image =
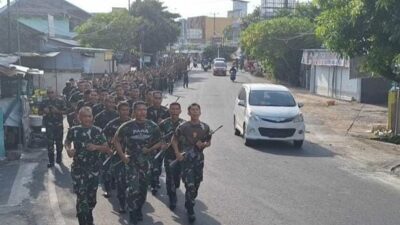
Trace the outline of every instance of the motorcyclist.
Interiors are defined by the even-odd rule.
[[[237,70],[235,65],[234,63],[229,71],[230,73],[230,79],[233,81],[235,81],[236,77]]]

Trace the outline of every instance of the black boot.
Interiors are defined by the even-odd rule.
[[[196,218],[195,219],[195,214],[193,208],[194,207],[188,207],[187,212],[189,222],[192,223],[194,222]]]
[[[61,164],[62,162],[62,152],[61,151],[57,151],[56,162],[57,164]]]
[[[126,203],[124,198],[119,198],[119,204],[120,208],[119,209],[119,213],[122,214],[126,213],[125,207],[126,209]]]
[[[94,225],[93,212],[93,210],[90,210],[87,217],[87,225]]]
[[[143,217],[142,210],[141,208],[136,210],[137,220],[139,221],[143,221]]]
[[[104,190],[103,196],[106,198],[110,198],[111,196],[111,185],[109,181],[105,181],[104,183],[104,187],[105,191]]]
[[[171,211],[174,211],[176,207],[177,199],[176,195],[172,194],[169,196],[169,199],[170,203],[169,207]]]
[[[54,166],[54,152],[51,152],[49,149],[48,152],[49,150],[48,154],[49,162],[47,165],[48,168],[50,168]]]
[[[137,219],[137,215],[136,211],[130,211],[129,214],[129,220],[130,224],[137,225],[138,221]]]
[[[77,216],[79,224],[80,225],[87,225],[87,220],[85,215],[84,214],[81,214],[77,215]]]

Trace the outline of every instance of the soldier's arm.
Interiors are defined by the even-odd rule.
[[[120,130],[119,128],[115,135],[113,141],[114,139],[114,145],[115,149],[117,152],[117,153],[121,159],[124,163],[128,163],[129,161],[129,159],[124,152],[122,148],[121,140],[119,136]]]
[[[72,129],[69,129],[64,143],[64,146],[67,152],[67,154],[71,159],[75,154],[75,150],[71,148],[73,147],[71,146],[72,142],[72,133],[74,133],[70,130]]]

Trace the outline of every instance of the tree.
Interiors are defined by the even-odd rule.
[[[242,19],[241,24],[241,29],[244,30],[250,26],[252,24],[262,21],[263,19],[261,15],[261,10],[259,6],[255,8],[253,12]]]
[[[314,34],[314,25],[309,19],[303,18],[295,18],[283,17],[264,21],[253,24],[247,29],[243,33],[241,37],[241,43],[243,48],[248,55],[262,62],[264,69],[277,80],[283,81],[297,86],[300,83],[299,74],[301,64],[302,50],[308,48],[315,48],[321,46]]]
[[[225,40],[233,40],[233,27],[232,25],[228,25],[223,31],[223,35]]]
[[[78,34],[77,38],[81,44],[88,47],[107,48],[119,51],[126,51],[130,52],[132,50],[138,49],[139,43],[138,30],[139,26],[142,22],[139,18],[135,18],[129,15],[127,11],[119,11],[117,12],[97,14],[75,29]]]
[[[317,2],[323,11],[317,19],[318,23],[317,32],[318,36],[328,48],[345,56],[362,58],[362,69],[366,72],[372,72],[383,76],[393,81],[400,82],[400,76],[397,69],[400,64],[400,1],[394,0],[318,0]]]
[[[145,52],[154,53],[161,50],[164,50],[167,46],[176,42],[179,35],[180,29],[178,23],[173,20],[179,18],[179,14],[176,14],[168,12],[163,4],[157,0],[148,0],[144,1],[136,0],[131,6],[131,14],[133,17],[140,18],[143,22],[143,23],[139,30],[141,42],[143,46],[143,49]]]

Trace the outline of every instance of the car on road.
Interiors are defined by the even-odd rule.
[[[258,84],[243,84],[235,101],[234,112],[234,118],[233,116],[235,134],[243,136],[246,145],[251,145],[258,140],[267,140],[292,141],[296,148],[301,148],[305,138],[305,125],[302,113],[300,109],[303,105],[302,103],[297,103],[289,89],[281,85],[267,84]]]
[[[214,63],[218,61],[221,62],[225,62],[226,64],[226,62],[225,58],[216,58],[213,60],[213,64]]]
[[[214,75],[219,75],[226,76],[227,74],[227,64],[224,62],[220,61],[216,61],[213,65],[213,75],[216,76]]]

